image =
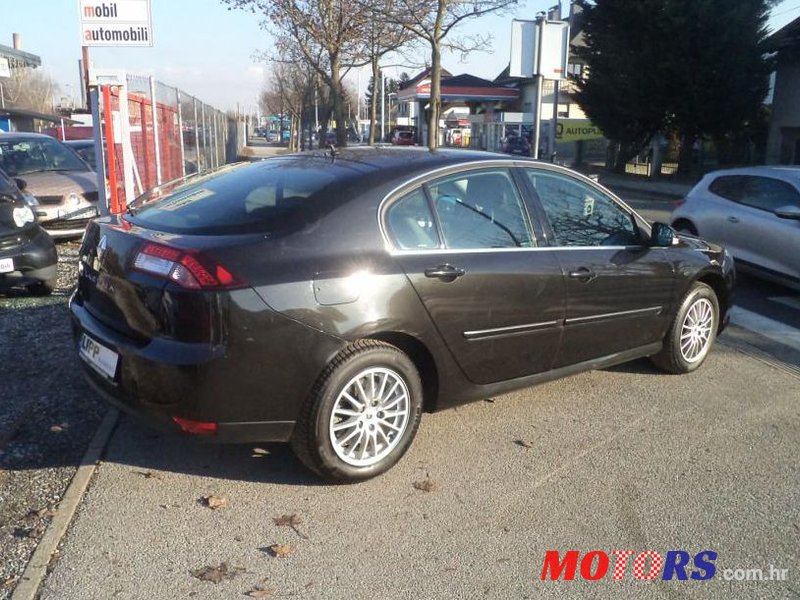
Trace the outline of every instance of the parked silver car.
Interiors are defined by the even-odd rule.
[[[34,209],[42,226],[53,237],[74,237],[82,235],[87,222],[98,214],[97,202],[98,198],[97,175],[76,152],[59,141],[49,136],[31,133],[2,133],[0,137],[0,166],[9,176],[24,179],[28,191],[36,197],[38,204]]]
[[[708,174],[690,191],[685,200],[672,214],[671,221],[674,228],[725,245],[735,258],[738,267],[800,290],[800,167],[752,167],[716,171]]]

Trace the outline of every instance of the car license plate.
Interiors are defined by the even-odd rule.
[[[6,258],[4,259],[0,259],[0,273],[6,273],[14,271],[13,258]]]
[[[115,375],[119,358],[118,354],[109,348],[98,342],[84,333],[80,339],[79,353],[82,359],[88,363],[93,368],[110,379],[113,379]]]

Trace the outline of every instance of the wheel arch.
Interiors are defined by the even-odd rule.
[[[434,411],[438,405],[439,384],[438,371],[433,354],[422,341],[410,334],[392,331],[385,331],[371,334],[365,338],[384,342],[396,347],[405,353],[415,365],[422,381],[423,393],[423,409],[428,412]]]
[[[720,311],[719,328],[719,332],[724,328],[724,315],[729,311],[731,300],[731,294],[724,278],[721,274],[712,272],[703,272],[694,281],[703,283],[711,287],[717,297]]]
[[[692,235],[698,235],[698,230],[695,224],[689,219],[685,217],[679,217],[672,222],[672,227],[675,229],[680,231],[682,226],[686,228]]]

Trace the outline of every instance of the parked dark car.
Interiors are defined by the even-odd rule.
[[[733,259],[721,248],[694,238],[679,238],[667,224],[649,224],[603,187],[566,169],[496,154],[467,151],[361,147],[272,158],[177,184],[163,196],[136,200],[129,214],[92,221],[82,244],[79,284],[70,304],[77,346],[87,378],[107,400],[158,425],[223,441],[289,441],[304,464],[329,479],[349,481],[371,477],[391,467],[409,447],[423,411],[485,397],[567,375],[648,356],[668,372],[685,373],[699,367],[725,323],[734,279]]]
[[[10,177],[20,177],[26,180],[29,191],[37,198],[39,205],[35,207],[36,215],[44,228],[54,237],[80,237],[83,233],[87,222],[98,214],[98,191],[96,174],[76,152],[61,142],[49,136],[31,133],[10,133],[0,135],[0,166]]]
[[[531,152],[531,146],[529,142],[525,137],[515,135],[513,136],[509,136],[504,139],[501,145],[501,149],[503,153],[525,156],[530,156]]]
[[[51,293],[56,286],[57,270],[57,253],[53,240],[38,224],[29,200],[24,197],[19,186],[25,187],[23,181],[15,182],[0,169],[0,293],[11,288],[26,288],[28,292],[37,295],[46,295]]]
[[[74,140],[65,140],[63,143],[72,149],[90,166],[92,170],[96,171],[97,167],[97,160],[94,140],[90,139],[76,139]]]
[[[705,175],[689,193],[672,214],[671,221],[676,229],[724,244],[735,258],[738,266],[741,270],[800,290],[800,166],[757,166],[715,171]]]

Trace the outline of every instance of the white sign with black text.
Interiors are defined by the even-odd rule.
[[[79,4],[81,28],[81,46],[141,46],[148,47],[153,45],[152,28],[151,0],[121,0],[102,2],[94,0],[79,0]]]

